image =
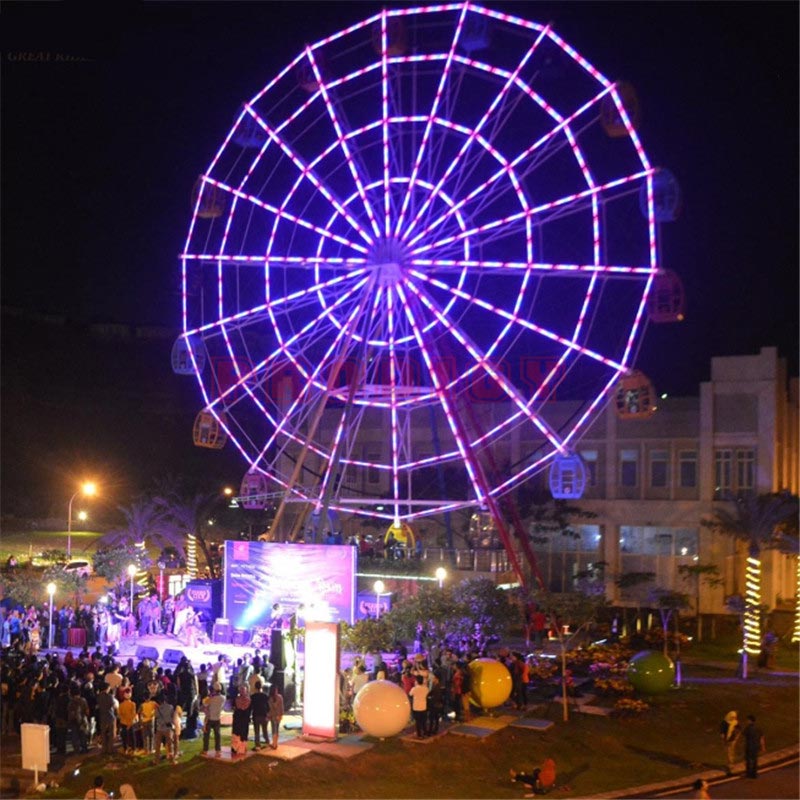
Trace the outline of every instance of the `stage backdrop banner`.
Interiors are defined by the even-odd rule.
[[[275,608],[276,603],[284,620],[296,613],[301,626],[306,619],[331,622],[346,621],[352,625],[355,620],[356,579],[356,548],[349,545],[313,545],[307,544],[241,541],[226,541],[224,552],[224,615],[235,628],[267,627],[277,623]]]

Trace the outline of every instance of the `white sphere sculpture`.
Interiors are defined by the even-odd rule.
[[[360,689],[354,700],[353,706],[355,718],[358,725],[367,734],[380,738],[395,736],[409,724],[410,712],[410,703],[407,695],[399,685],[387,680],[377,680],[369,682]]]

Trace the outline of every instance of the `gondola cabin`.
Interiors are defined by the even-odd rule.
[[[583,461],[578,454],[569,453],[556,456],[550,468],[549,475],[549,485],[551,493],[554,499],[580,499],[583,495],[586,483],[586,469]]]
[[[260,149],[266,142],[268,138],[268,134],[251,113],[245,112],[235,129],[232,138],[233,142],[239,146],[246,149]]]
[[[488,18],[481,14],[469,14],[465,19],[459,42],[464,51],[469,54],[481,50],[488,48],[490,43],[489,22]]]
[[[256,471],[249,471],[243,478],[240,489],[240,498],[242,506],[246,509],[255,510],[261,510],[266,508],[267,481],[265,476],[261,473]]]
[[[206,361],[205,350],[202,341],[194,337],[189,337],[179,336],[174,342],[171,353],[171,361],[173,372],[178,375],[190,375],[195,374],[195,363],[197,372],[202,372]],[[194,356],[194,364],[191,360]]]
[[[654,218],[656,222],[674,222],[680,214],[682,203],[682,197],[679,183],[673,174],[665,169],[660,169],[654,173],[652,180],[653,184],[653,206]],[[647,181],[640,188],[640,209],[644,217],[648,219],[648,210]]]
[[[407,49],[407,33],[405,21],[400,17],[395,16],[387,18],[386,25],[387,47],[387,55],[390,57],[403,55]],[[372,41],[374,49],[378,55],[382,55],[383,51],[382,46],[382,23],[379,21],[373,25],[372,32]]]
[[[674,271],[664,270],[656,276],[648,299],[647,308],[648,318],[654,323],[666,323],[682,321],[685,317],[686,303],[684,287],[680,278]]]
[[[634,369],[622,378],[617,385],[615,395],[616,412],[620,419],[647,419],[655,412],[655,392],[652,384],[645,374]]]
[[[618,138],[626,136],[628,131],[621,113],[613,97],[609,92],[601,101],[600,118],[602,127],[607,135],[612,138]],[[640,108],[637,93],[632,85],[621,80],[616,86],[617,93],[627,115],[631,125],[635,130],[638,126],[640,119]]]
[[[222,449],[227,441],[227,433],[215,415],[208,411],[200,411],[196,417],[193,428],[193,439],[195,446],[213,449]]]
[[[224,194],[220,188],[204,181],[201,175],[195,183],[192,193],[192,209],[197,208],[197,216],[204,219],[212,219],[220,217],[224,211]]]

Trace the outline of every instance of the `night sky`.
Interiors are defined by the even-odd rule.
[[[179,327],[178,260],[190,218],[189,191],[228,131],[240,104],[254,95],[302,46],[380,9],[372,2],[148,3],[90,12],[85,4],[15,2],[2,5],[3,306],[67,314],[86,321],[116,321]],[[489,4],[537,21],[553,23],[555,30],[610,78],[625,78],[636,86],[643,109],[640,135],[652,163],[671,169],[683,188],[683,211],[677,222],[662,226],[662,265],[681,275],[688,295],[688,317],[682,324],[649,326],[637,363],[663,392],[697,394],[699,381],[709,378],[710,356],[756,353],[761,346],[777,345],[794,375],[798,371],[798,5],[794,3],[519,3]]]

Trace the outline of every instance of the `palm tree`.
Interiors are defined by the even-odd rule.
[[[746,589],[744,613],[743,677],[747,677],[747,656],[758,653],[761,646],[760,616],[761,612],[761,548],[780,547],[785,529],[797,525],[798,497],[787,492],[746,495],[737,498],[733,512],[721,507],[714,510],[712,518],[702,523],[716,531],[748,544],[748,554],[746,572]]]
[[[119,510],[125,519],[125,524],[103,535],[98,541],[100,546],[112,547],[121,545],[149,543],[163,549],[167,547],[175,548],[181,557],[185,556],[182,538],[177,537],[162,509],[154,500],[143,497],[136,500],[128,507],[119,506]]]
[[[219,569],[218,560],[213,557],[210,545],[204,534],[206,524],[215,506],[220,500],[219,493],[197,492],[191,495],[183,495],[176,489],[162,496],[156,497],[154,501],[164,516],[175,540],[185,541],[188,537],[190,544],[193,539],[202,552],[208,567],[211,578],[219,578]],[[182,545],[181,552],[185,552]]]

